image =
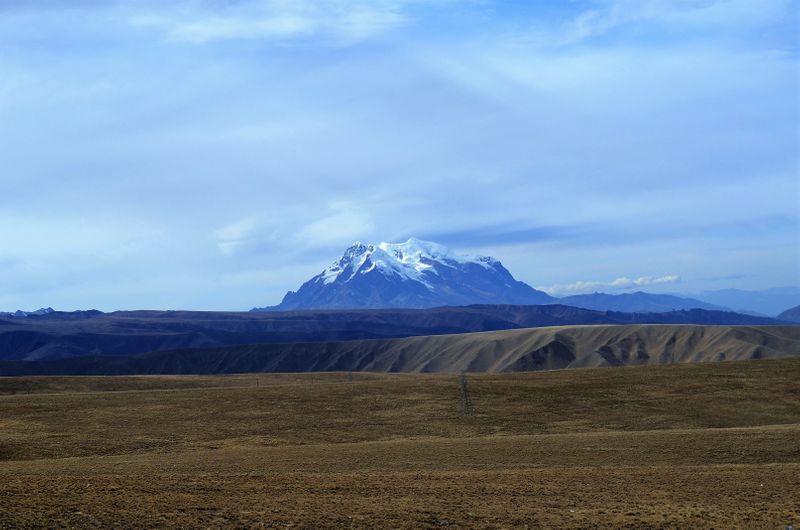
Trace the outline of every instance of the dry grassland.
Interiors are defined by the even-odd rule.
[[[800,359],[778,360],[467,376],[475,415],[463,415],[458,375],[418,375],[352,374],[270,374],[225,376],[0,378],[0,527],[484,527],[781,528],[800,524]]]

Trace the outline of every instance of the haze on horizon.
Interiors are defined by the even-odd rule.
[[[457,250],[496,256],[522,282],[571,294],[577,290],[691,292],[732,287],[755,289],[800,284],[800,92],[796,4],[790,0],[600,0],[508,2],[485,0],[236,0],[116,1],[0,0],[0,263],[4,274],[0,311],[42,307],[116,309],[163,308],[238,310],[271,304],[334,261],[352,241],[402,241],[413,235]],[[617,278],[651,278],[643,285],[613,285]]]

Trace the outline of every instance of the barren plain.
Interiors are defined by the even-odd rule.
[[[209,376],[55,377],[0,378],[0,527],[420,527],[779,528],[800,523],[800,358],[730,362],[465,375],[473,414],[465,413],[459,374],[306,373]]]

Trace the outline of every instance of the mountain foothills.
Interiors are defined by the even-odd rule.
[[[529,305],[553,303],[554,298],[515,279],[499,260],[486,256],[472,256],[456,254],[441,245],[412,238],[404,243],[395,244],[387,243],[371,244],[355,243],[347,249],[342,256],[323,271],[303,284],[297,292],[288,292],[280,305],[262,310],[326,309],[423,308],[442,306],[458,306],[474,304],[510,304]]]
[[[786,358],[800,356],[800,326],[745,326],[628,325],[624,326],[591,325],[546,327],[491,332],[352,341],[262,344],[168,351],[116,357],[88,357],[34,362],[0,361],[0,373],[7,375],[49,374],[54,375],[150,374],[359,371],[382,372],[506,372],[634,365]]]
[[[196,349],[248,344],[341,341],[466,333],[549,326],[614,324],[777,325],[785,322],[769,318],[697,309],[660,313],[635,313],[601,312],[559,305],[524,306],[485,305],[478,306],[433,308],[429,309],[331,310],[280,312],[221,313],[209,312],[147,311],[104,313],[90,311],[69,313],[55,312],[45,315],[0,319],[0,360],[32,361],[90,356],[121,356],[174,349]]]

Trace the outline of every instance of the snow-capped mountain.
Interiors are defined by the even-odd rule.
[[[41,308],[37,310],[33,311],[26,311],[18,310],[14,312],[0,312],[0,316],[5,317],[17,317],[40,316],[50,314],[56,312],[50,307],[45,308]]]
[[[358,242],[346,249],[342,257],[301,286],[297,292],[288,292],[280,304],[266,310],[369,308],[422,308],[450,305],[491,304],[536,304],[551,303],[556,299],[515,279],[499,261],[491,257],[456,254],[441,245],[412,238],[404,243],[365,244]]]

